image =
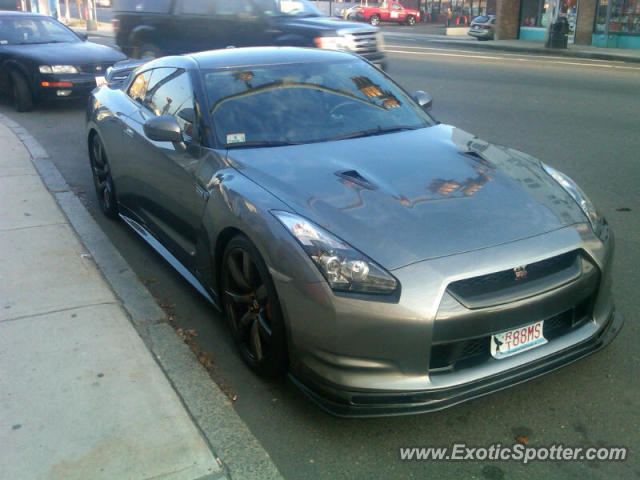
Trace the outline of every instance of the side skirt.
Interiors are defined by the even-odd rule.
[[[202,284],[191,272],[148,231],[144,227],[134,220],[121,213],[118,215],[143,239],[159,254],[186,280],[218,310],[222,311],[217,302],[217,297],[213,298]]]

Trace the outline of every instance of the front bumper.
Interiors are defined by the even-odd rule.
[[[598,351],[611,343],[623,326],[624,320],[620,314],[614,311],[604,327],[593,337],[587,341],[552,355],[539,361],[509,370],[496,375],[460,386],[428,391],[421,390],[404,392],[361,392],[344,390],[328,384],[308,379],[300,380],[291,374],[290,378],[309,398],[321,408],[332,415],[343,417],[371,417],[392,416],[425,413],[439,410],[522,383],[562,367]]]
[[[611,268],[614,246],[613,235],[603,244],[592,232],[588,224],[578,224],[539,236],[480,250],[420,262],[393,271],[403,288],[399,299],[384,302],[334,295],[323,282],[303,284],[275,278],[288,329],[292,380],[325,410],[340,416],[382,416],[426,412],[443,408],[534,378],[592,353],[610,343],[622,326],[623,318],[615,312],[611,290]],[[466,307],[452,298],[449,287],[456,282],[568,254],[581,251],[577,258],[587,259],[576,275],[517,298],[495,304]],[[487,336],[543,320],[555,320],[569,312],[572,317],[570,326],[541,346],[498,361],[487,354],[469,362],[454,363],[444,368],[436,363],[435,347],[485,341]]]
[[[51,100],[72,99],[87,98],[92,90],[97,87],[96,76],[101,76],[85,73],[63,75],[43,74],[39,75],[34,86],[34,92],[38,100]],[[48,83],[55,86],[44,86],[43,83]],[[64,86],[56,86],[60,84],[64,84]],[[104,72],[100,74],[104,76]],[[70,83],[70,86],[65,85]]]

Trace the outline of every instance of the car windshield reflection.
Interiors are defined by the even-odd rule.
[[[341,62],[331,63],[323,62],[293,65],[283,64],[258,66],[252,69],[227,69],[211,70],[204,73],[204,82],[211,106],[211,113],[218,144],[231,148],[258,146],[276,146],[327,141],[382,134],[396,131],[420,128],[432,125],[434,121],[405,92],[374,68],[362,62]]]

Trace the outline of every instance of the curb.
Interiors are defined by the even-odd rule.
[[[9,128],[25,145],[40,176],[71,224],[121,303],[131,322],[176,392],[187,412],[223,469],[223,473],[206,480],[225,478],[229,480],[283,480],[281,475],[262,446],[236,412],[231,402],[213,381],[188,347],[166,321],[166,315],[126,261],[116,249],[66,182],[46,151],[22,126],[0,113],[0,122]]]
[[[474,43],[468,42],[452,41],[437,39],[433,40],[429,39],[428,43],[445,45],[449,46],[453,45],[461,47],[466,47],[481,50],[489,50],[526,53],[541,55],[551,55],[560,57],[579,58],[599,60],[616,61],[636,63],[640,63],[640,57],[624,56],[602,52],[590,52],[550,49],[545,48],[543,49],[537,48],[506,45],[479,43],[481,42]]]

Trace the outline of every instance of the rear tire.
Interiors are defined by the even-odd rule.
[[[12,71],[11,76],[12,88],[14,104],[15,109],[19,112],[26,112],[33,109],[33,98],[31,90],[25,77],[20,72]]]
[[[380,16],[376,14],[373,14],[369,19],[369,23],[374,26],[378,26],[380,23]]]
[[[163,56],[161,51],[156,45],[149,43],[141,45],[137,49],[136,54],[136,58],[141,59],[154,59]]]

